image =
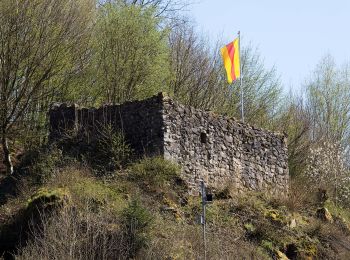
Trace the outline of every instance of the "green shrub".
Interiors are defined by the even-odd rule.
[[[90,141],[89,132],[82,129],[78,131],[73,131],[66,133],[61,139],[57,141],[56,145],[61,148],[66,156],[73,158],[93,168],[95,173],[102,174],[120,169],[128,163],[132,152],[132,150],[126,141],[124,135],[118,130],[110,124],[100,124],[95,128],[94,138]]]
[[[130,175],[132,179],[147,182],[152,185],[161,186],[175,178],[179,176],[180,170],[179,166],[175,164],[160,157],[155,157],[151,158],[145,158],[138,163],[132,165],[130,169],[132,174]]]
[[[94,145],[94,152],[91,156],[96,165],[101,167],[106,170],[113,170],[122,168],[122,166],[126,164],[131,154],[131,150],[130,146],[126,142],[124,136],[121,132],[117,131],[110,125],[100,126],[99,132],[98,139]]]
[[[261,246],[270,253],[274,252],[275,250],[275,246],[274,248],[273,242],[272,242],[268,240],[262,240],[261,242]]]
[[[94,212],[107,211],[115,214],[121,211],[125,207],[126,203],[118,193],[100,180],[96,178],[87,177],[83,176],[75,176],[75,182],[67,185],[75,199],[75,205],[79,207],[89,206],[90,210]],[[68,171],[66,174],[70,174]]]
[[[147,246],[147,242],[149,239],[148,235],[151,221],[151,215],[147,209],[142,206],[139,199],[133,199],[125,209],[122,214],[122,222],[124,229],[124,236],[123,236],[126,241],[127,245],[124,247],[129,250],[125,253],[131,258],[135,257],[139,251],[141,249]]]

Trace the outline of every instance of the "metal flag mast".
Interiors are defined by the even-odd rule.
[[[238,36],[239,42],[238,46],[239,50],[240,68],[240,93],[241,99],[240,97],[241,109],[241,119],[244,124],[244,103],[243,82],[242,71],[241,54],[241,42],[240,31],[238,31]]]
[[[200,221],[202,226],[203,242],[204,256],[204,260],[208,259],[207,258],[207,251],[206,232],[206,205],[211,203],[213,200],[213,195],[210,193],[207,194],[205,184],[203,178],[200,182],[200,187],[202,210],[201,217]]]
[[[204,256],[204,260],[208,259],[207,258],[207,254],[206,235],[206,194],[204,180],[201,180],[200,182],[200,186],[202,201],[202,209],[201,220],[203,235],[203,240]]]

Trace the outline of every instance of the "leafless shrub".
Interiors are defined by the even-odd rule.
[[[86,209],[83,213],[78,211],[73,207],[65,207],[60,211],[56,212],[52,217],[41,213],[41,227],[33,227],[32,234],[29,244],[25,248],[21,250],[17,258],[20,259],[126,259],[124,253],[124,239],[121,234],[119,226],[114,224],[112,217],[105,214],[105,212],[91,212],[89,205],[86,205]]]
[[[293,212],[300,212],[309,210],[315,206],[316,200],[317,188],[310,184],[309,180],[305,178],[299,177],[295,177],[297,178],[291,179],[288,196],[284,197],[278,197],[274,199],[279,200],[279,205],[284,205]]]
[[[81,197],[84,203],[67,203],[57,210],[49,213],[41,211],[32,222],[27,246],[21,249],[18,255],[18,259],[127,259],[134,258],[139,259],[140,251],[147,246],[149,239],[149,229],[151,221],[151,216],[147,209],[144,208],[138,199],[133,199],[125,209],[120,214],[100,204],[96,200],[89,198]]]

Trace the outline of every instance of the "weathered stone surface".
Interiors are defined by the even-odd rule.
[[[328,209],[324,207],[320,208],[318,208],[316,214],[316,215],[318,218],[327,222],[333,223],[333,221],[334,221],[332,216]]]
[[[289,223],[289,227],[292,228],[296,228],[297,224],[296,219],[294,218],[292,218]]]
[[[50,110],[50,140],[55,140],[74,130],[80,134],[92,139],[96,137],[101,125],[110,124],[116,129],[123,132],[127,140],[137,155],[142,156],[162,155],[167,159],[175,161],[183,167],[183,176],[194,193],[198,192],[199,181],[203,179],[212,187],[226,186],[233,183],[237,191],[252,190],[263,190],[279,194],[286,194],[288,190],[287,143],[285,135],[264,130],[245,124],[234,119],[209,112],[181,105],[161,93],[156,96],[140,101],[128,102],[121,105],[106,106],[96,109],[80,109],[76,106],[56,105]]]
[[[50,125],[50,131],[49,140],[53,141],[67,136],[72,134],[73,130],[79,135],[84,136],[85,139],[92,141],[99,136],[104,126],[110,125],[115,129],[122,132],[136,155],[140,156],[145,154],[150,156],[154,155],[163,154],[164,135],[163,134],[164,130],[162,104],[163,100],[161,95],[160,95],[141,101],[127,102],[121,105],[117,105],[103,106],[97,109],[80,108],[76,105],[70,106],[63,104],[59,106],[57,104],[49,111]],[[174,144],[171,141],[170,145]]]

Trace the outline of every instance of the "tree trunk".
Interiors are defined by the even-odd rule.
[[[2,146],[4,157],[4,161],[3,161],[6,167],[8,175],[9,174],[13,174],[13,165],[11,160],[10,153],[6,136],[7,135],[3,133],[2,138]]]

